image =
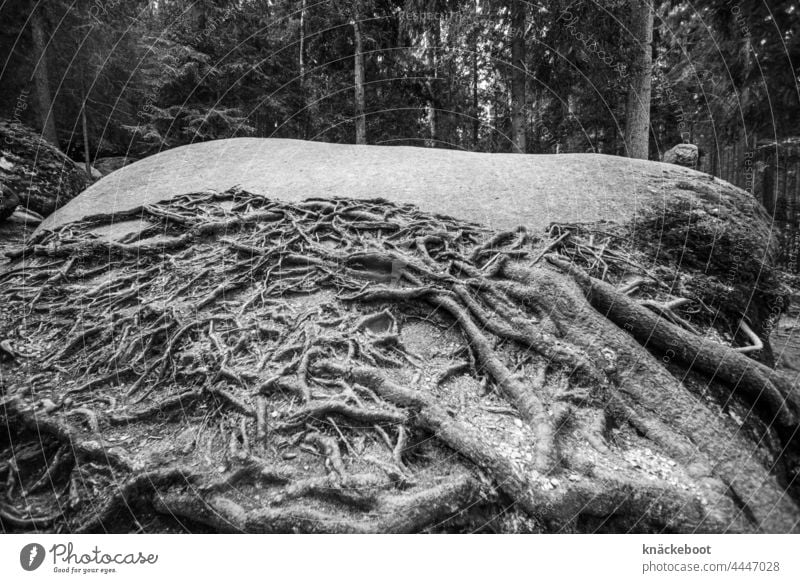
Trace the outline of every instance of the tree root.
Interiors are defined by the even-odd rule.
[[[631,334],[645,346],[670,354],[685,364],[714,378],[718,378],[746,397],[749,402],[763,407],[766,411],[764,419],[768,426],[775,426],[787,444],[798,437],[798,416],[800,412],[800,394],[794,390],[788,380],[767,367],[742,355],[736,350],[691,334],[675,325],[662,319],[604,282],[591,278],[575,266],[551,256],[550,262],[571,274],[582,288],[593,306],[603,315]]]
[[[200,528],[229,532],[434,532],[502,529],[504,507],[525,515],[525,529],[542,532],[790,532],[798,528],[800,493],[797,436],[800,398],[787,380],[734,349],[701,337],[702,325],[688,322],[687,309],[658,298],[635,301],[627,292],[668,288],[609,239],[584,239],[578,227],[554,228],[544,242],[521,229],[502,233],[382,201],[316,200],[290,205],[237,191],[186,196],[137,210],[150,227],[120,241],[97,239],[91,231],[113,219],[93,216],[57,233],[37,234],[0,277],[0,297],[9,313],[27,314],[0,329],[13,351],[24,337],[25,357],[0,361],[8,387],[0,411],[12,443],[0,443],[10,462],[0,466],[7,488],[0,496],[0,521],[6,530],[108,532]],[[620,264],[649,285],[624,285]],[[579,259],[592,275],[563,259]]]

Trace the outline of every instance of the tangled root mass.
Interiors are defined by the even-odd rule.
[[[3,352],[2,436],[0,520],[5,531],[101,532],[105,531],[384,532],[454,531],[551,532],[789,532],[798,529],[797,452],[798,400],[786,378],[688,324],[679,311],[693,308],[691,299],[670,297],[653,280],[646,300],[622,279],[645,274],[610,244],[599,246],[560,226],[541,238],[521,230],[493,233],[479,226],[378,200],[316,199],[289,205],[241,191],[189,195],[113,217],[99,216],[34,236],[0,275]]]

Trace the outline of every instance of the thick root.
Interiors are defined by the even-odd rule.
[[[93,217],[56,233],[39,232],[0,277],[4,341],[2,415],[9,428],[0,445],[7,463],[1,466],[0,524],[8,531],[441,532],[526,530],[540,532],[792,532],[800,517],[796,488],[798,397],[786,380],[740,352],[705,340],[675,312],[654,311],[601,279],[614,277],[622,251],[602,248],[593,261],[599,280],[558,255],[566,243],[581,245],[577,236],[558,231],[542,242],[521,230],[501,233],[382,201],[312,200],[294,206],[235,191],[182,197],[127,214],[143,221],[115,236],[111,217]]]

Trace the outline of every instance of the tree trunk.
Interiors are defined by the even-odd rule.
[[[307,0],[302,0],[300,13],[299,34],[299,74],[300,94],[302,115],[301,120],[302,126],[301,130],[303,139],[307,139],[309,122],[308,102],[306,93],[305,72],[305,18],[306,14]]]
[[[440,38],[439,29],[439,23],[438,19],[432,19],[429,27],[424,33],[426,77],[425,83],[427,91],[427,99],[426,103],[427,119],[429,130],[429,138],[426,142],[427,147],[436,147],[439,140],[439,130],[436,93],[439,89],[438,84],[438,73],[436,53]]]
[[[479,79],[478,59],[479,37],[479,32],[477,28],[478,16],[478,0],[475,0],[473,7],[473,13],[476,30],[473,30],[472,51],[472,60],[471,64],[472,68],[472,127],[473,149],[478,150],[479,144],[480,119],[478,87]]]
[[[91,164],[89,142],[87,116],[86,114],[87,98],[84,90],[83,95],[83,101],[81,111],[82,130],[85,164],[85,169],[87,176],[90,181],[93,179],[91,169]]]
[[[196,2],[192,4],[190,12],[191,25],[195,33],[200,34],[205,30],[207,18],[204,2]]]
[[[653,13],[652,0],[632,0],[631,30],[636,46],[632,54],[630,68],[630,84],[627,98],[625,136],[626,156],[634,158],[647,159],[649,155],[650,112],[652,65]]]
[[[525,95],[526,75],[526,51],[524,34],[525,30],[525,16],[526,3],[522,0],[513,0],[511,7],[511,44],[512,58],[511,83],[512,131],[513,151],[519,153],[526,153],[525,111],[526,101]]]
[[[500,115],[499,111],[500,103],[500,98],[498,84],[495,83],[492,96],[492,101],[490,105],[489,121],[491,134],[490,147],[490,152],[498,152],[500,147],[500,141],[499,136],[504,133],[500,127]]]
[[[361,28],[358,13],[353,20],[353,24],[355,44],[354,66],[355,106],[355,116],[356,144],[367,145],[365,110],[365,94],[364,90],[365,78],[364,63],[363,44],[361,32]]]
[[[478,92],[478,71],[477,48],[477,41],[474,46],[472,58],[472,112],[473,117],[472,122],[472,127],[473,149],[478,149],[479,141],[480,118]]]
[[[49,86],[45,34],[40,10],[32,9],[31,21],[33,41],[35,56],[37,60],[33,74],[38,111],[41,125],[42,137],[58,148],[58,141],[53,112],[52,113],[53,103]]]

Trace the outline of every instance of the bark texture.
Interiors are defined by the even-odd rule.
[[[630,33],[633,45],[629,70],[630,82],[627,99],[625,131],[625,141],[627,157],[649,159],[650,110],[652,75],[653,8],[652,0],[631,0],[631,16]]]
[[[427,122],[429,130],[429,138],[427,142],[428,147],[437,147],[440,139],[439,132],[438,113],[439,99],[437,94],[439,90],[437,54],[441,40],[440,35],[440,24],[438,19],[432,19],[424,32],[425,58],[425,63],[427,71],[427,77],[425,81]]]
[[[526,12],[527,1],[519,0],[513,0],[511,4],[511,89],[512,131],[513,151],[519,153],[526,153],[526,130],[527,126],[526,103],[526,46],[525,42]]]
[[[59,148],[49,81],[47,58],[47,41],[42,14],[43,7],[38,9],[32,2],[31,15],[31,25],[33,44],[37,59],[33,75],[38,112],[42,129],[42,137],[55,147]]]
[[[356,144],[363,145],[367,144],[365,105],[365,77],[363,41],[358,12],[352,22],[354,37],[354,45],[355,49],[354,58],[354,82],[355,104],[355,120]]]

